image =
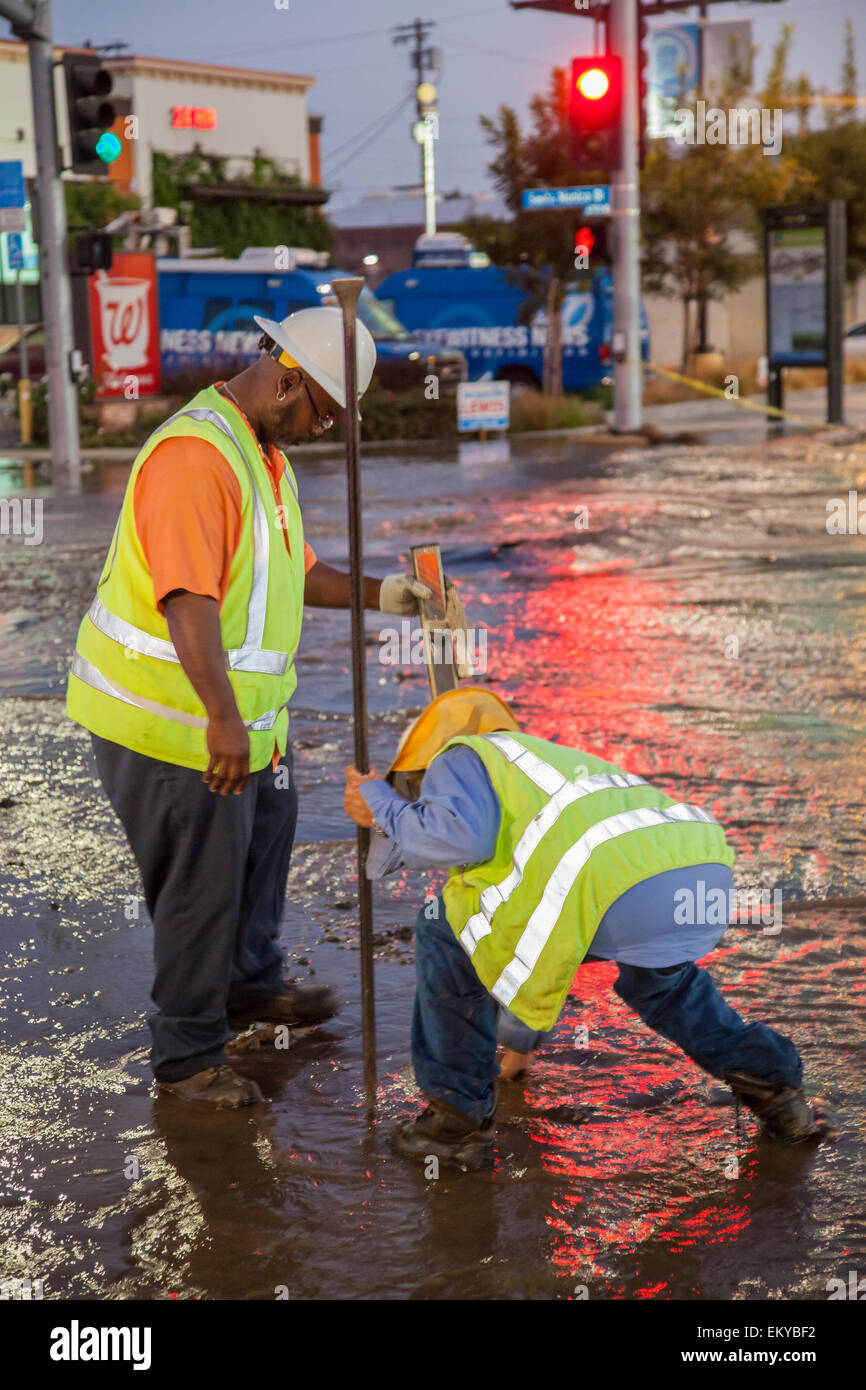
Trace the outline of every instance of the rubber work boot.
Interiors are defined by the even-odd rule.
[[[392,1149],[406,1157],[424,1164],[431,1157],[435,1157],[446,1167],[465,1172],[492,1169],[494,1161],[495,1110],[479,1127],[454,1108],[435,1100],[413,1120],[401,1121],[391,1130],[390,1141]]]
[[[282,993],[242,1010],[230,1012],[228,1021],[231,1028],[240,1027],[253,1022],[265,1021],[292,1025],[309,1025],[323,1021],[337,1013],[339,1001],[337,993],[332,987],[326,985],[302,987],[287,985]]]
[[[185,1100],[202,1104],[218,1109],[232,1109],[263,1102],[264,1096],[255,1082],[239,1075],[227,1064],[208,1068],[175,1082],[158,1082],[159,1090],[178,1096]]]
[[[819,1123],[813,1110],[806,1101],[802,1087],[795,1089],[778,1082],[770,1082],[741,1071],[725,1072],[725,1078],[735,1094],[759,1119],[762,1130],[774,1139],[787,1144],[793,1144],[820,1137],[825,1133],[825,1128]]]

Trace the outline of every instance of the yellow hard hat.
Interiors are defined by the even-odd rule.
[[[435,699],[402,735],[396,755],[385,777],[390,777],[393,773],[416,771],[427,768],[435,755],[454,737],[464,735],[481,735],[499,730],[519,731],[519,727],[506,703],[485,688],[469,686],[449,691]]]

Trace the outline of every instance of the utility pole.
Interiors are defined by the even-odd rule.
[[[699,90],[705,101],[709,99],[706,87],[706,48],[707,0],[700,0],[699,35]],[[707,332],[708,326],[708,305],[706,297],[702,297],[698,305],[698,339],[697,352],[702,354],[708,352]]]
[[[414,22],[399,26],[393,38],[394,44],[414,43],[414,49],[410,53],[410,62],[415,71],[416,119],[412,129],[413,138],[419,143],[421,160],[421,176],[425,202],[425,231],[430,234],[436,231],[435,204],[435,171],[433,142],[438,135],[437,93],[434,85],[425,79],[425,68],[430,67],[434,72],[438,70],[439,50],[424,47],[427,32],[434,27],[434,22],[416,18]]]
[[[41,228],[40,269],[46,336],[46,360],[48,379],[50,439],[53,463],[68,469],[71,487],[77,492],[80,487],[80,454],[77,398],[71,371],[73,344],[71,295],[66,254],[67,227],[63,187],[58,160],[54,83],[54,60],[50,0],[0,0],[0,15],[10,20],[15,36],[27,40],[29,52]]]
[[[622,65],[621,167],[613,175],[611,186],[611,209],[614,245],[614,311],[613,334],[614,383],[614,428],[619,433],[637,432],[642,426],[642,373],[639,305],[640,301],[639,232],[638,31],[638,0],[608,0],[608,40],[610,52],[620,56]]]

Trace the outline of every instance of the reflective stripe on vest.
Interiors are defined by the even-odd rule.
[[[230,439],[239,453],[250,479],[254,509],[253,527],[254,543],[253,576],[247,614],[247,624],[242,646],[226,653],[227,668],[272,675],[283,675],[295,654],[267,650],[262,647],[267,604],[270,535],[265,507],[242,447],[228,422],[216,411],[201,408],[181,411],[168,419],[153,433],[157,434],[180,419],[189,417],[212,424]],[[153,635],[110,612],[96,594],[88,612],[88,618],[99,631],[125,648],[143,655],[180,664],[174,644],[170,641]],[[190,716],[179,721],[204,728],[207,721]],[[112,558],[106,574],[107,579],[116,553],[119,523]],[[284,468],[284,473],[296,497],[297,491]],[[248,727],[269,728],[256,722]]]
[[[490,992],[507,1007],[531,974],[559,920],[566,898],[595,848],[617,836],[644,828],[687,821],[717,824],[713,816],[701,808],[681,802],[664,810],[638,809],[618,813],[591,826],[564,854],[551,874],[540,899],[514,949],[514,954]],[[458,939],[471,958],[481,939],[492,932],[491,920],[497,908],[506,902],[522,881],[527,860],[569,805],[596,790],[646,785],[645,779],[627,774],[598,774],[572,782],[535,754],[504,734],[485,736],[540,789],[551,798],[528,825],[514,849],[511,870],[497,885],[489,885],[480,896],[481,911],[469,918]]]
[[[595,774],[572,782],[517,742],[502,735],[491,735],[488,740],[500,749],[510,761],[522,771],[543,791],[550,795],[550,801],[527,826],[514,849],[512,870],[500,884],[488,886],[480,895],[480,905],[485,918],[490,919],[498,906],[505,902],[522,880],[527,860],[567,807],[583,797],[599,790],[646,785],[645,778],[630,774]]]
[[[594,825],[563,855],[553,872],[541,898],[516,946],[513,958],[502,972],[491,992],[503,1005],[509,1005],[522,985],[528,980],[546,944],[557,924],[566,898],[579,873],[588,861],[593,850],[606,841],[638,829],[669,823],[696,821],[715,824],[715,818],[700,808],[682,802],[664,810],[640,809],[620,813]]]
[[[102,693],[162,718],[191,727],[206,729],[208,724],[208,718],[186,713],[138,694],[110,680],[95,666],[76,652],[73,657],[71,671],[78,679]],[[250,722],[246,720],[245,727],[256,730],[268,730],[272,728],[279,713],[289,704],[288,700],[277,710],[271,709]]]

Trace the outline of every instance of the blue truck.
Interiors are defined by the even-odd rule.
[[[252,319],[254,313],[280,320],[297,309],[338,302],[332,291],[331,280],[351,273],[327,265],[327,254],[304,249],[277,248],[286,253],[275,270],[275,248],[249,248],[237,259],[159,258],[157,262],[162,371],[164,382],[203,372],[230,375],[256,360],[261,332]],[[377,364],[374,380],[388,388],[399,389],[423,384],[428,373],[435,373],[446,390],[467,376],[466,357],[455,349],[424,344],[416,340],[366,287],[359,296],[358,315],[376,340]]]
[[[517,316],[528,295],[514,276],[490,264],[488,257],[472,249],[463,237],[450,232],[420,237],[416,243],[412,268],[389,275],[376,287],[376,297],[415,337],[430,346],[460,350],[467,358],[469,380],[507,380],[524,387],[541,388],[547,317],[540,310],[528,324],[520,323]],[[562,305],[562,367],[565,392],[586,391],[610,380],[613,286],[609,271],[601,269],[574,278]],[[649,347],[647,320],[641,305],[642,353],[646,361]]]

